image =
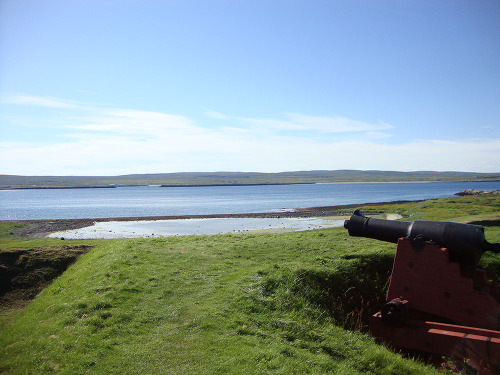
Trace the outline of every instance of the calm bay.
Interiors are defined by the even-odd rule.
[[[355,183],[321,184],[230,186],[179,187],[136,186],[101,189],[48,189],[4,190],[0,191],[0,220],[26,220],[124,217],[170,216],[272,212],[300,208],[397,201],[409,201],[447,197],[466,189],[489,190],[500,190],[500,181],[489,182],[395,183]]]

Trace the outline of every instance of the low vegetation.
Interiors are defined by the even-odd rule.
[[[395,250],[394,245],[364,238],[350,238],[343,228],[290,233],[257,233],[174,237],[151,239],[76,241],[49,239],[30,240],[13,237],[11,223],[0,225],[0,249],[28,249],[66,245],[93,245],[93,249],[81,257],[22,310],[11,309],[0,312],[0,373],[13,374],[35,373],[150,374],[175,374],[184,373],[207,374],[354,374],[361,373],[384,374],[431,374],[443,371],[417,359],[401,356],[374,342],[367,332],[367,319],[382,304]],[[484,195],[390,205],[363,207],[363,212],[397,212],[407,220],[446,220],[481,223],[486,226],[487,240],[500,242],[500,197]],[[500,279],[500,256],[487,253],[482,260],[492,279]]]
[[[61,188],[76,187],[108,187],[118,185],[133,185],[197,186],[206,185],[240,185],[273,184],[326,183],[353,182],[400,182],[431,181],[440,182],[463,181],[500,181],[500,174],[494,173],[446,172],[433,172],[425,171],[415,172],[340,170],[320,170],[318,171],[304,171],[273,173],[235,172],[191,172],[177,173],[143,174],[115,176],[30,176],[0,175],[0,189],[23,188],[36,188],[57,187]]]

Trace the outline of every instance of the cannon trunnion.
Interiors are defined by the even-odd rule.
[[[485,240],[483,226],[447,222],[417,221],[413,223],[364,217],[357,209],[344,226],[351,236],[361,236],[396,243],[397,247],[385,306],[370,319],[370,330],[372,335],[396,348],[449,356],[464,360],[477,369],[487,363],[493,373],[500,373],[500,285],[488,282],[485,271],[475,267],[484,251],[500,252],[499,244],[490,244]]]

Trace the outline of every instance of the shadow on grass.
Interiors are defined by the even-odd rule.
[[[385,297],[392,268],[394,254],[389,252],[380,252],[369,254],[344,256],[321,268],[302,268],[297,270],[281,269],[266,275],[262,280],[261,293],[264,298],[272,297],[274,308],[288,310],[293,309],[305,311],[326,313],[335,324],[346,329],[367,332],[369,318],[378,311],[385,302]]]
[[[296,272],[297,278],[296,292],[301,293],[312,303],[317,303],[322,309],[326,310],[336,324],[350,330],[358,330],[364,332],[368,331],[368,322],[370,317],[379,310],[384,303],[393,262],[393,254],[376,253],[367,255],[351,256],[345,256],[332,270],[322,270],[304,269]]]
[[[500,219],[495,219],[493,220],[481,220],[469,222],[469,224],[478,225],[485,226],[483,227],[488,227],[495,226],[500,227]]]

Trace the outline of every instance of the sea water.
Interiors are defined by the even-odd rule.
[[[0,190],[0,220],[21,220],[132,217],[251,213],[284,211],[297,208],[397,201],[410,201],[451,196],[465,189],[492,190],[500,189],[500,181],[494,182],[417,183],[350,183],[278,185],[233,186],[183,187],[165,187],[151,186],[110,188]]]

